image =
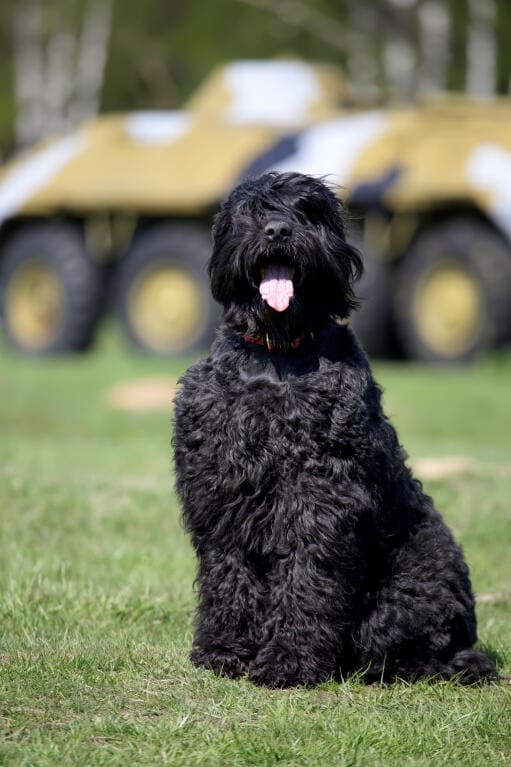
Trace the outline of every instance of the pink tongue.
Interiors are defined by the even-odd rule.
[[[294,294],[294,290],[293,283],[291,279],[291,271],[289,267],[281,265],[270,265],[267,269],[259,287],[259,291],[264,301],[272,308],[277,311],[282,312],[288,308],[290,301]]]

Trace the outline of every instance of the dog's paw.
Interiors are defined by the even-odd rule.
[[[324,681],[329,678],[330,674],[314,665],[310,658],[289,648],[279,645],[268,645],[260,651],[255,659],[249,666],[249,679],[256,684],[276,688],[282,688],[303,685],[314,685]]]
[[[199,647],[193,650],[189,658],[195,666],[208,669],[220,675],[236,678],[242,676],[248,672],[248,661],[226,650],[219,650],[209,651]]]

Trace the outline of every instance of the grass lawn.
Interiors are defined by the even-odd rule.
[[[132,355],[107,331],[94,353],[77,358],[47,361],[22,360],[0,350],[0,765],[172,765],[176,767],[247,765],[338,765],[347,766],[441,765],[475,767],[511,764],[511,686],[505,682],[481,688],[464,688],[448,683],[364,687],[361,683],[325,684],[313,689],[267,691],[244,681],[230,681],[193,668],[187,658],[192,636],[194,557],[179,524],[179,509],[171,487],[170,416],[162,412],[131,413],[112,410],[104,394],[113,384],[145,376],[180,374],[190,359],[171,363]],[[473,470],[428,479],[425,484],[466,549],[476,593],[481,595],[478,611],[481,643],[497,656],[502,673],[511,673],[511,353],[497,355],[471,368],[443,370],[388,364],[376,366],[376,375],[385,387],[387,407],[412,458],[463,455],[476,459]]]

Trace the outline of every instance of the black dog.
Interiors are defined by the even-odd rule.
[[[404,462],[407,458],[382,410],[379,391],[365,357],[349,328],[338,323],[356,304],[352,286],[362,269],[360,257],[346,241],[340,202],[322,182],[302,174],[269,174],[236,187],[219,214],[214,225],[214,246],[209,268],[213,295],[224,307],[224,319],[210,356],[187,370],[176,404],[174,445],[178,487],[186,523],[199,558],[199,603],[192,662],[233,677],[247,673],[252,681],[274,687],[315,683],[361,670],[368,681],[458,676],[462,681],[473,682],[496,675],[494,662],[473,647],[477,638],[473,596],[463,553]]]

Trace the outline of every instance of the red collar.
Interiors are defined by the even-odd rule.
[[[244,334],[240,337],[242,337],[245,342],[250,343],[256,344],[265,347],[268,351],[272,351],[274,349],[274,345],[267,334],[266,336],[252,337]],[[306,335],[303,335],[294,339],[291,344],[293,348],[298,348],[306,338]]]

